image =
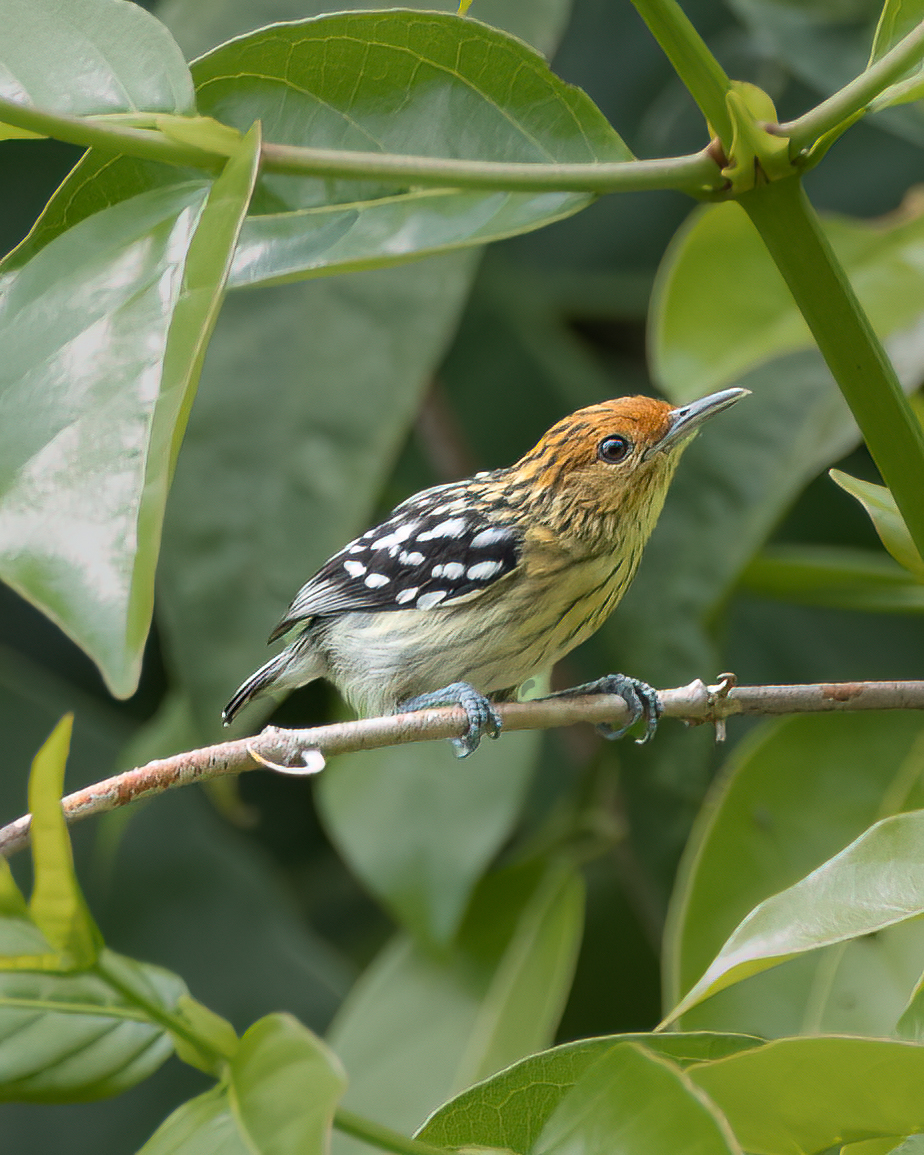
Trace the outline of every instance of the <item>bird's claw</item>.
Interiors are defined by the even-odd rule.
[[[645,718],[645,733],[636,740],[637,744],[645,744],[655,735],[662,712],[662,707],[656,690],[645,682],[622,674],[610,674],[588,683],[562,691],[553,696],[576,696],[588,694],[609,694],[621,697],[629,710],[629,720],[622,727],[614,728],[610,723],[599,723],[596,728],[601,735],[609,740],[620,739],[641,718]]]
[[[397,712],[408,712],[441,706],[459,706],[465,711],[468,721],[468,727],[464,735],[450,739],[458,759],[467,757],[477,749],[482,737],[499,738],[503,722],[488,699],[467,682],[457,682],[449,685],[440,690],[419,695],[400,704]]]

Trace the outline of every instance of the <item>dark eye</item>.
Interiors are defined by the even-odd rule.
[[[632,448],[632,443],[627,439],[621,436],[611,436],[606,438],[599,444],[597,453],[598,459],[610,464],[616,464],[624,460]]]

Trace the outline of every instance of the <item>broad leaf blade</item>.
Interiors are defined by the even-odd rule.
[[[821,1152],[844,1143],[915,1133],[924,1129],[920,1092],[924,1071],[924,1048],[913,1044],[844,1037],[779,1039],[757,1049],[688,1070],[688,1076],[723,1110],[743,1148],[754,1155],[777,1155],[781,1152]]]
[[[838,470],[830,470],[830,476],[839,486],[861,503],[870,517],[877,532],[885,547],[896,561],[922,581],[924,581],[924,562],[917,550],[903,519],[889,490],[885,487],[850,476]]]
[[[797,955],[878,932],[924,913],[924,868],[919,849],[924,835],[924,810],[882,819],[842,851],[795,885],[759,904],[734,931],[704,974],[669,1016],[674,1019],[715,993]]]
[[[118,0],[7,0],[0,0],[0,25],[5,30],[0,46],[0,97],[44,110],[78,116],[139,111],[192,114],[195,109],[192,81],[182,53],[164,25],[138,5]]]
[[[0,1101],[71,1102],[107,1097],[125,1091],[153,1073],[174,1051],[170,1034],[135,1001],[96,974],[64,975],[24,971],[0,973]],[[106,953],[106,959],[118,963],[120,973],[129,975],[134,985],[144,992],[147,1002],[171,1013],[186,990],[182,980],[166,971]]]
[[[101,944],[101,938],[87,907],[76,878],[70,840],[61,804],[65,768],[69,749],[73,717],[66,714],[34,759],[29,784],[29,805],[32,816],[31,831],[35,881],[30,903],[30,915],[48,943],[60,956],[59,969],[86,969],[96,960]]]
[[[621,1044],[631,1043],[656,1056],[665,1056],[677,1068],[710,1061],[761,1045],[762,1040],[745,1036],[706,1033],[613,1035],[569,1043],[529,1057],[463,1092],[438,1109],[417,1135],[427,1142],[449,1147],[488,1146],[530,1152],[547,1122],[567,1095],[594,1066]]]
[[[201,112],[242,129],[259,115],[268,140],[295,145],[519,162],[630,160],[631,153],[586,95],[556,78],[540,55],[521,41],[482,24],[443,13],[389,10],[334,14],[259,30],[218,47],[192,65]],[[446,190],[421,190],[380,182],[344,182],[271,175],[260,181],[268,205],[245,226],[231,278],[231,285],[266,283],[330,270],[367,268],[523,232],[580,210],[594,198],[583,194],[474,193]]]
[[[402,925],[424,945],[445,943],[454,936],[474,886],[508,835],[519,813],[539,750],[538,734],[510,734],[498,743],[483,743],[477,757],[460,774],[447,744],[421,743],[338,758],[318,781],[316,795],[326,827],[336,845],[366,886],[386,904]]]
[[[793,885],[849,844],[880,817],[922,805],[919,784],[924,766],[924,730],[917,714],[898,712],[813,715],[764,722],[731,754],[692,833],[679,871],[663,948],[665,1001],[668,1008],[694,985],[740,922],[755,906]],[[821,951],[725,991],[683,1016],[684,1028],[737,1030],[772,1036],[818,1031],[881,1035],[890,1032],[921,970],[922,927],[912,924],[837,948],[838,959]]]
[[[530,1148],[531,1155],[610,1155],[614,1150],[629,1155],[739,1155],[741,1150],[719,1112],[674,1065],[633,1043],[617,1045],[595,1062],[567,1093],[549,1117],[537,1141]]]
[[[220,301],[230,257],[252,191],[257,151],[251,136],[212,187],[200,180],[154,190],[100,211],[59,236],[24,265],[6,273],[0,313],[0,394],[5,394],[7,417],[0,436],[6,466],[0,475],[0,576],[52,618],[97,662],[116,696],[128,696],[136,687],[152,606],[154,569],[167,490],[206,343]],[[55,396],[54,407],[37,399]]]
[[[241,1134],[230,1105],[228,1088],[218,1086],[184,1103],[167,1118],[139,1151],[137,1155],[254,1155],[254,1149]]]
[[[337,1059],[320,1040],[290,1015],[274,1014],[259,1020],[247,1031],[231,1064],[231,1105],[238,1125],[251,1146],[262,1155],[323,1155],[327,1152],[333,1115],[347,1082]]]

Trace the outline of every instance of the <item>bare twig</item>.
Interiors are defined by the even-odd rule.
[[[295,730],[267,727],[257,736],[235,740],[157,760],[102,781],[63,798],[66,821],[73,822],[179,786],[266,766],[292,773],[313,773],[322,767],[326,756],[411,742],[459,737],[467,725],[465,713],[459,708],[442,708]],[[679,718],[691,724],[712,723],[720,730],[725,718],[737,714],[766,715],[836,711],[910,709],[924,710],[924,681],[867,682],[793,685],[734,686],[734,675],[722,674],[718,685],[710,687],[697,680],[684,687],[659,691],[664,716]],[[617,696],[595,695],[571,698],[551,698],[497,705],[505,730],[545,729],[578,723],[623,722],[627,714],[625,703]],[[0,853],[7,857],[28,845],[30,816],[26,815],[0,829]]]

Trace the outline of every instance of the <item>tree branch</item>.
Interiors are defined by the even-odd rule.
[[[267,727],[257,736],[235,740],[157,760],[66,795],[62,802],[67,821],[71,823],[180,786],[266,766],[290,774],[316,773],[331,755],[400,744],[462,736],[468,722],[462,709],[454,707],[345,722],[301,730]],[[735,686],[734,675],[722,675],[718,686],[707,686],[698,679],[683,687],[658,691],[664,716],[682,719],[690,724],[715,723],[719,739],[724,736],[724,719],[734,715],[777,715],[818,712],[905,709],[924,710],[924,681],[865,682],[797,685]],[[619,696],[590,695],[571,698],[557,697],[497,705],[505,730],[545,729],[580,723],[625,723],[628,708]],[[31,816],[26,815],[0,829],[0,853],[7,857],[28,845]]]

